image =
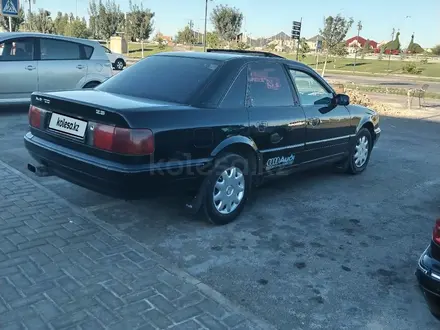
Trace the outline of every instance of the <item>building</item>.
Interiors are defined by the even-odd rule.
[[[306,40],[307,43],[309,47],[312,51],[321,51],[322,49],[323,38],[319,35],[315,35],[315,36]]]
[[[355,53],[357,49],[362,48],[368,40],[371,51],[375,51],[378,47],[378,43],[375,41],[366,39],[360,36],[355,36],[346,40],[346,46],[349,53],[350,54],[351,54]]]

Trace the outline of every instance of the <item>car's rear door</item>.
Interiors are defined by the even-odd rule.
[[[305,140],[305,113],[295,98],[291,82],[283,65],[275,61],[261,60],[247,64],[247,93],[246,100],[249,113],[250,127],[250,135],[263,155],[264,171],[285,170],[301,163]]]
[[[0,41],[0,103],[20,103],[30,101],[30,94],[38,89],[38,63],[35,59],[35,38],[12,38],[4,41]]]
[[[352,125],[351,116],[349,110],[344,106],[334,105],[334,92],[322,83],[314,74],[300,68],[289,67],[289,71],[297,91],[300,103],[305,112],[307,121],[306,132],[305,158],[309,161],[320,160],[336,157],[345,153],[348,149],[348,143],[355,129]]]
[[[85,60],[84,48],[82,44],[74,42],[52,38],[47,38],[43,37],[39,39],[40,58],[39,63],[39,91],[45,91],[66,90],[75,89],[79,83],[87,74],[87,60]]]

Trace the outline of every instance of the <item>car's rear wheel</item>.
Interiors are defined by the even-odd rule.
[[[96,87],[101,83],[97,82],[95,82],[93,81],[88,83],[82,88],[87,89],[92,89]]]
[[[114,65],[117,70],[123,70],[124,66],[125,68],[125,63],[122,59],[118,59],[116,60]]]
[[[249,170],[249,165],[247,160],[240,155],[228,153],[224,155],[216,161],[209,178],[209,182],[206,187],[204,206],[204,212],[208,220],[215,225],[224,225],[230,223],[236,219],[242,211],[250,191],[251,185],[251,174]]]
[[[347,172],[353,174],[358,174],[364,171],[368,165],[373,145],[372,144],[372,137],[370,131],[366,128],[362,128],[357,134],[355,138],[355,142],[351,148],[348,160]]]

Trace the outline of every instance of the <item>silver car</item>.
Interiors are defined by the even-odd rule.
[[[47,34],[18,32],[0,33],[0,105],[19,104],[29,103],[31,93],[35,91],[49,91],[94,88],[102,82],[112,76],[112,66],[102,46],[96,41]]]

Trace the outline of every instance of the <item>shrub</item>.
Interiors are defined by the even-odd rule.
[[[423,69],[417,66],[416,63],[412,62],[408,62],[402,66],[402,69],[403,73],[414,74],[420,74],[423,70]]]

